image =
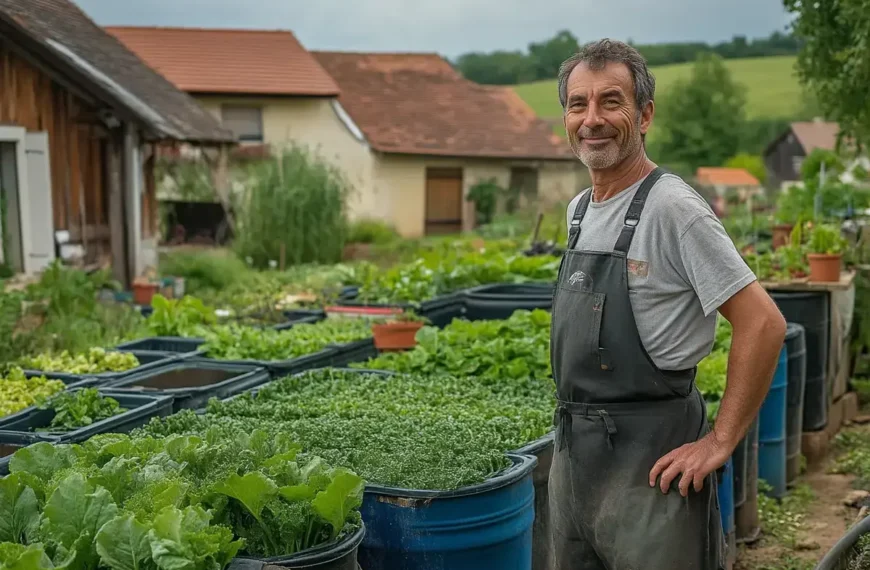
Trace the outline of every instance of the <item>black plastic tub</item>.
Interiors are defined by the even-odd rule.
[[[851,568],[866,568],[866,565],[852,565],[860,554],[859,547],[859,541],[870,532],[870,516],[863,519],[855,525],[832,547],[815,568],[815,570],[848,570]]]
[[[268,370],[262,367],[229,363],[219,361],[187,360],[173,363],[141,373],[134,374],[108,384],[107,388],[121,392],[168,396],[173,397],[173,408],[175,412],[185,409],[196,409],[202,407],[213,397],[223,399],[268,382],[270,378]]]
[[[91,374],[75,374],[63,372],[51,372],[35,370],[25,370],[26,375],[38,376],[45,375],[46,377],[58,379],[70,384],[88,379],[95,383],[101,383],[111,380],[119,379],[131,374],[148,370],[182,359],[187,355],[141,350],[127,350],[109,349],[133,354],[140,361],[140,366],[126,371],[116,372],[107,372]]]
[[[326,316],[323,310],[294,309],[282,312],[284,316],[287,320],[285,322],[278,324],[273,327],[276,330],[286,330],[292,328],[294,325],[303,323],[312,324],[324,320]]]
[[[200,346],[204,343],[204,339],[192,337],[151,337],[127,342],[116,347],[117,350],[128,351],[147,351],[180,354],[194,353],[198,351]]]
[[[788,323],[785,341],[788,356],[787,373],[788,379],[787,394],[786,429],[787,433],[786,454],[786,483],[791,484],[800,475],[801,461],[801,445],[803,426],[804,404],[804,397],[806,386],[806,370],[807,364],[805,338],[805,330],[802,325],[795,323]]]
[[[555,432],[551,432],[537,440],[509,453],[532,456],[537,459],[537,464],[532,473],[532,478],[535,492],[534,505],[535,510],[533,527],[532,562],[531,570],[550,570],[551,566],[552,550],[549,509],[549,476],[554,452]]]
[[[56,413],[50,409],[41,410],[36,407],[32,407],[0,419],[0,434],[14,433],[21,434],[30,434],[49,437],[49,441],[64,443],[78,443],[98,434],[107,433],[126,433],[145,424],[153,417],[164,417],[172,414],[172,396],[154,395],[142,395],[104,389],[100,389],[101,394],[114,398],[126,411],[120,414],[71,431],[63,432],[34,432],[35,429],[47,427]]]
[[[103,383],[104,381],[94,377],[79,376],[60,373],[31,371],[29,370],[23,372],[28,379],[36,377],[44,377],[50,380],[58,380],[64,383],[67,389],[88,387]]]
[[[830,333],[830,305],[829,294],[825,292],[770,292],[771,296],[788,322],[800,324],[805,328],[806,376],[804,396],[803,431],[820,431],[827,426],[828,393],[827,377],[828,363],[828,352]]]
[[[335,351],[329,362],[329,366],[339,368],[344,367],[351,363],[362,362],[378,356],[378,352],[375,346],[373,338],[370,338],[345,344],[337,345],[332,345],[329,347]]]
[[[733,493],[735,510],[745,503],[747,496],[748,456],[752,433],[750,429],[741,441],[737,445],[732,455],[733,468],[734,476],[733,475],[734,489]]]
[[[247,360],[226,360],[211,358],[206,354],[197,355],[187,359],[186,362],[209,362],[230,365],[239,365],[265,368],[273,379],[313,369],[330,366],[331,362],[340,357],[338,350],[334,347],[328,346],[322,350],[311,354],[289,359],[277,361]]]
[[[357,553],[365,537],[365,526],[363,525],[356,532],[337,541],[306,550],[290,556],[265,559],[235,558],[225,570],[268,570],[272,568],[286,568],[302,570],[358,570]]]
[[[433,326],[443,328],[449,324],[456,318],[462,317],[465,311],[463,295],[459,292],[438,297],[415,304],[409,303],[382,304],[361,302],[354,299],[344,299],[339,301],[339,306],[353,307],[397,308],[414,312],[418,315],[429,320]]]
[[[539,309],[550,310],[552,306],[555,283],[526,283],[522,284],[503,283],[480,286],[463,291],[465,310],[464,318],[471,320],[500,320],[509,318],[516,310],[530,310]]]

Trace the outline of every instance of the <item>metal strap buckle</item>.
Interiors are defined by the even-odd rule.
[[[632,218],[626,217],[625,222],[624,220],[625,225],[631,227],[635,227],[637,226],[639,222],[639,218]]]

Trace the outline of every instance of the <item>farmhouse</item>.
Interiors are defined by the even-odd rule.
[[[491,179],[503,187],[522,187],[527,195],[555,201],[568,199],[578,192],[578,177],[585,173],[562,141],[509,89],[481,86],[464,79],[438,55],[325,53],[308,53],[291,32],[139,27],[110,27],[112,33],[181,90],[188,93],[235,134],[241,146],[264,145],[274,150],[285,144],[306,144],[340,169],[355,190],[349,205],[351,217],[380,219],[393,225],[401,234],[410,237],[474,227],[474,205],[464,200],[471,186]]]
[[[158,219],[152,166],[158,144],[182,142],[213,145],[232,144],[232,135],[194,101],[163,78],[92,21],[70,0],[0,0],[0,193],[5,204],[3,220],[2,262],[19,272],[36,273],[58,256],[77,256],[91,262],[110,257],[116,278],[128,285],[145,267],[156,264],[155,236]]]
[[[583,170],[567,146],[512,89],[479,85],[463,78],[446,61],[436,54],[376,54],[315,52],[315,56],[337,82],[341,91],[339,100],[358,129],[355,133],[360,145],[366,148],[371,177],[364,210],[367,214],[391,221],[402,235],[415,236],[467,229],[474,227],[474,206],[465,199],[470,189],[480,182],[494,181],[503,188],[515,188],[521,194],[544,201],[568,200],[578,192]]]
[[[718,195],[724,197],[735,197],[741,202],[753,195],[760,193],[762,189],[761,184],[758,179],[745,169],[741,168],[715,167],[698,167],[695,177],[700,186],[711,189]]]
[[[837,123],[816,120],[808,122],[795,122],[768,145],[763,154],[765,165],[768,172],[768,179],[772,187],[783,187],[801,180],[801,166],[805,158],[814,150],[818,148],[829,150],[835,149],[839,127]]]

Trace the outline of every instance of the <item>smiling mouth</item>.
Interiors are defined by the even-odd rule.
[[[583,141],[589,144],[602,144],[611,141],[614,137],[598,137],[596,138],[590,137],[588,138],[584,138]]]

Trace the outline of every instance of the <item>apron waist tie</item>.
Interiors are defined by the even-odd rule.
[[[613,450],[612,436],[617,434],[617,429],[615,424],[612,420],[609,414],[604,410],[600,409],[597,411],[603,422],[605,427],[608,447],[611,450]]]
[[[567,406],[559,405],[556,411],[557,423],[556,451],[567,449],[570,456],[572,440],[573,424],[573,415]],[[612,437],[617,434],[617,428],[611,417],[606,410],[598,409],[596,412],[603,422],[608,448],[612,450],[614,449]]]

